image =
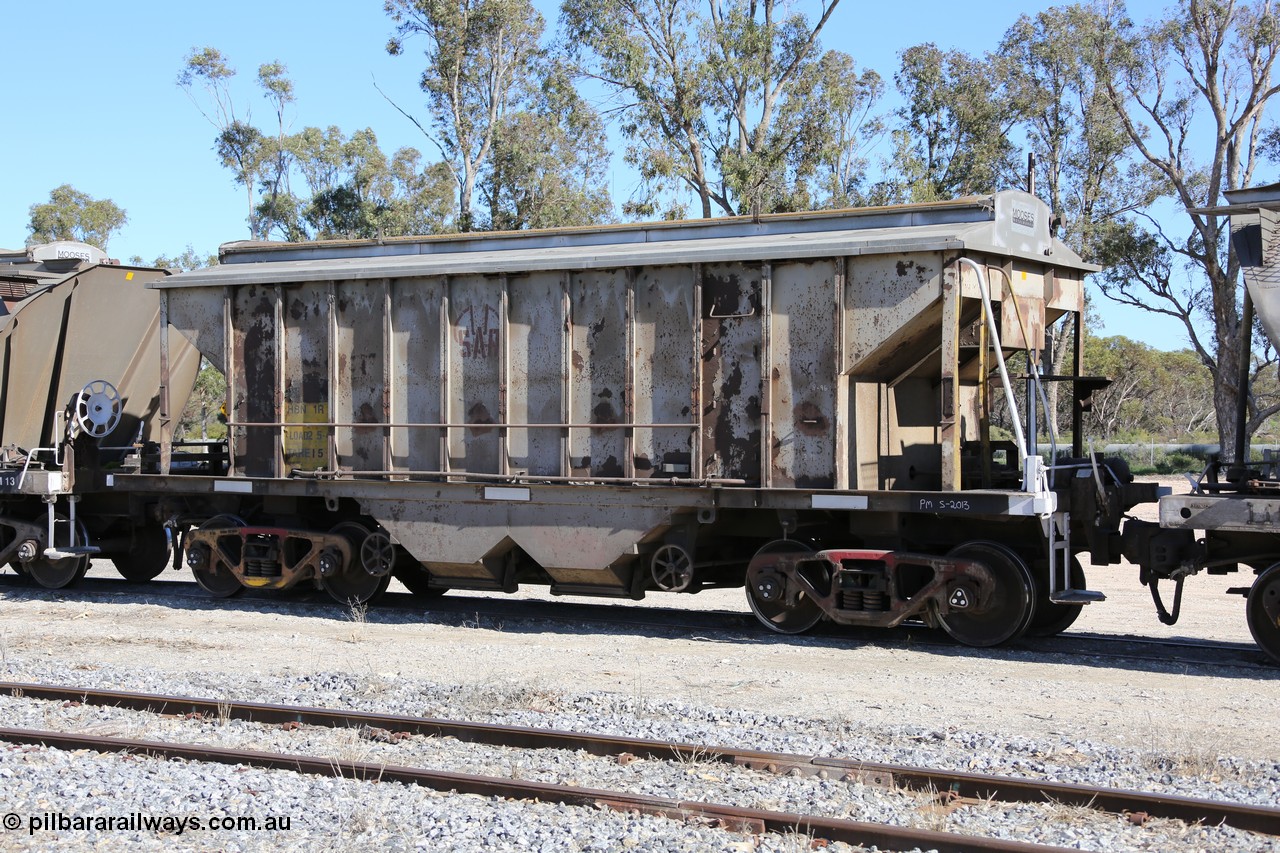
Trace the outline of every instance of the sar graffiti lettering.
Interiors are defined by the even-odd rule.
[[[500,331],[500,316],[498,310],[486,304],[482,306],[469,305],[459,314],[454,333],[459,349],[460,356],[464,359],[472,358],[495,359],[499,357],[501,344]]]

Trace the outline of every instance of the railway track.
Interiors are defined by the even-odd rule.
[[[1280,808],[1223,802],[1145,792],[815,756],[749,750],[544,729],[286,705],[239,702],[38,684],[0,682],[0,694],[30,700],[108,707],[185,718],[231,720],[296,729],[301,726],[368,731],[401,737],[412,735],[524,750],[563,750],[619,759],[714,763],[778,774],[812,776],[937,796],[945,803],[982,800],[1012,803],[1050,803],[1146,818],[1169,818],[1190,824],[1225,825],[1249,832],[1280,836]],[[594,805],[684,819],[698,819],[749,832],[793,832],[831,840],[897,850],[914,849],[1004,851],[1053,849],[1041,846],[934,831],[584,787],[392,765],[182,743],[0,727],[0,740],[65,749],[88,749],[287,770],[348,778],[406,782],[446,791],[577,805]]]
[[[962,647],[922,625],[907,624],[894,631],[850,628],[821,624],[806,636],[807,642],[874,643],[882,646],[920,648],[965,654],[1014,654],[1026,652],[1115,660],[1273,672],[1278,671],[1253,644],[1218,641],[1174,640],[1073,631],[1049,638],[1025,638],[998,650],[978,650]],[[637,603],[625,605],[568,600],[549,601],[476,596],[461,594],[427,601],[407,593],[389,592],[379,599],[376,609],[398,614],[428,611],[436,618],[455,616],[461,619],[522,620],[578,625],[597,624],[622,628],[749,635],[763,641],[796,642],[793,638],[780,639],[760,631],[750,614],[718,610],[697,611]],[[296,592],[288,597],[275,593],[247,593],[234,599],[214,599],[189,580],[158,580],[141,586],[113,576],[87,577],[73,589],[45,590],[15,575],[0,575],[0,593],[56,598],[127,599],[137,603],[190,602],[222,608],[271,609],[273,613],[297,610],[339,612],[342,608],[323,593]]]

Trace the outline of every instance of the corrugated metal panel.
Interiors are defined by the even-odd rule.
[[[329,399],[330,373],[329,351],[330,287],[323,282],[284,289],[284,420],[293,423],[327,423],[330,419]],[[328,450],[328,428],[301,426],[286,428],[283,441],[286,468],[305,470],[327,469],[330,465]]]
[[[452,338],[449,345],[452,352],[448,375],[450,422],[474,425],[449,431],[449,470],[494,474],[500,473],[499,430],[492,425],[503,422],[501,378],[504,310],[503,297],[498,280],[479,276],[459,276],[450,279],[450,323]]]
[[[634,422],[641,424],[696,424],[693,380],[696,361],[694,269],[687,267],[643,268],[637,272],[634,287],[635,323],[635,375],[633,399]],[[636,477],[666,476],[689,477],[692,470],[692,427],[635,428],[632,454]]]
[[[392,287],[392,421],[398,423],[438,424],[444,422],[441,385],[443,348],[451,342],[442,333],[441,308],[445,298],[446,284],[443,278],[395,280]],[[443,430],[433,427],[423,428],[394,430],[392,434],[392,460],[394,468],[412,471],[442,471],[441,454]]]
[[[776,487],[833,488],[836,480],[837,402],[838,351],[832,336],[835,305],[835,262],[828,260],[805,264],[779,265],[773,268],[772,287],[771,366],[771,403],[770,407],[772,484]]]
[[[699,476],[759,481],[761,470],[761,350],[764,344],[762,329],[764,321],[761,267],[734,264],[704,267],[702,283],[702,455]]]
[[[272,424],[281,420],[277,405],[278,357],[276,320],[276,287],[251,285],[235,290],[231,308],[233,375],[226,377],[233,394],[232,419],[245,424]],[[235,438],[235,466],[238,472],[253,477],[277,477],[278,430],[268,426],[239,426]]]
[[[334,421],[356,424],[381,424],[389,422],[389,389],[385,380],[387,354],[384,341],[386,283],[373,287],[339,281],[336,292],[336,336],[334,349],[337,365],[337,389],[334,405]],[[383,455],[387,434],[384,429],[370,426],[352,426],[337,430],[338,469],[353,471],[381,471],[387,468]]]
[[[509,355],[507,390],[508,422],[515,424],[559,424],[564,414],[564,277],[558,274],[544,273],[509,280],[508,331],[507,351]],[[525,429],[512,428],[507,435],[508,464],[511,471],[552,476],[567,474],[562,465],[562,430],[545,428]]]
[[[571,474],[579,476],[624,477],[625,442],[623,430],[615,425],[626,423],[628,377],[626,275],[621,269],[607,272],[573,275],[571,284],[570,369],[570,421],[575,424],[600,424],[600,429],[573,429],[570,444]]]

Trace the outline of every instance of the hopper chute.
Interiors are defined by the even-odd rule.
[[[160,338],[158,329],[159,297],[146,283],[169,274],[162,270],[83,262],[55,277],[32,277],[32,270],[19,264],[0,266],[0,280],[21,279],[31,286],[31,293],[15,304],[0,326],[0,444],[28,449],[54,446],[65,437],[54,434],[60,417],[93,382],[106,382],[119,393],[120,416],[109,433],[94,436],[102,447],[126,447],[137,441],[159,441]],[[175,420],[189,397],[199,365],[199,353],[179,336],[170,351],[171,413]]]

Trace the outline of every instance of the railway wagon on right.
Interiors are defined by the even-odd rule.
[[[1248,462],[1246,438],[1253,359],[1245,356],[1242,360],[1236,429],[1237,441],[1227,464],[1215,458],[1194,481],[1191,493],[1161,497],[1158,525],[1131,520],[1124,526],[1125,550],[1130,559],[1141,566],[1141,580],[1150,587],[1160,620],[1173,625],[1180,614],[1184,580],[1197,573],[1227,574],[1246,569],[1255,575],[1251,583],[1228,590],[1246,598],[1246,620],[1257,645],[1274,661],[1280,664],[1280,477],[1274,457],[1261,464]],[[1272,346],[1280,348],[1280,184],[1225,192],[1229,205],[1196,211],[1230,217],[1231,245],[1246,282],[1243,302],[1244,354],[1251,354],[1251,335],[1255,313]],[[1175,588],[1172,605],[1167,607],[1158,587],[1161,581],[1173,581]]]

